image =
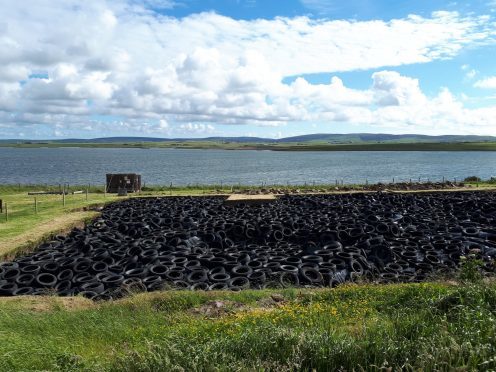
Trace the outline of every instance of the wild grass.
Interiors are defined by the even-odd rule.
[[[0,186],[0,198],[3,203],[3,212],[0,216],[0,257],[11,254],[16,251],[24,249],[53,234],[64,232],[77,225],[84,223],[84,221],[96,216],[95,212],[90,210],[92,206],[103,204],[117,199],[115,195],[107,195],[96,193],[89,193],[86,200],[86,194],[70,194],[65,196],[65,206],[61,195],[38,195],[34,196],[28,195],[28,191],[39,190],[44,190],[44,187],[16,186]],[[37,205],[35,209],[35,196]]]
[[[382,367],[412,370],[468,370],[496,368],[495,350],[496,346],[496,286],[492,284],[459,284],[427,283],[422,284],[370,285],[349,285],[336,289],[282,289],[274,296],[274,290],[231,292],[209,292],[173,291],[141,294],[115,302],[65,307],[53,298],[25,298],[20,302],[0,301],[0,328],[2,333],[0,370],[74,370],[123,371],[194,370],[376,370]],[[216,313],[204,313],[210,306],[216,309],[215,300],[220,310]],[[32,306],[37,301],[43,301],[44,307]]]

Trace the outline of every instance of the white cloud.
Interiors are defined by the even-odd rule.
[[[468,71],[467,72],[465,75],[466,78],[470,80],[471,79],[472,79],[477,75],[478,71],[474,69],[472,69]]]
[[[488,89],[496,89],[496,76],[491,76],[493,77],[488,77],[481,80],[479,80],[474,83],[474,87]]]
[[[466,80],[471,80],[480,72],[475,69],[471,68],[472,67],[468,64],[464,64],[461,66],[461,70],[465,72],[465,74],[464,76]]]
[[[186,124],[181,124],[179,128],[181,132],[185,133],[186,134],[209,134],[214,132],[215,131],[215,127],[214,126],[210,124],[196,123],[188,123]]]
[[[4,126],[34,126],[38,124],[57,126],[60,133],[66,128],[131,130],[147,133],[173,133],[178,130],[190,133],[209,133],[215,130],[212,124],[250,124],[275,126],[290,122],[345,122],[409,127],[415,125],[428,129],[438,125],[472,125],[466,112],[487,115],[494,111],[468,111],[446,91],[430,99],[421,90],[419,81],[390,70],[373,73],[370,89],[350,89],[340,78],[334,77],[326,84],[311,84],[301,76],[289,85],[282,83],[284,77],[310,73],[350,71],[426,62],[453,57],[466,47],[488,42],[494,34],[494,24],[486,17],[462,16],[454,12],[437,12],[426,18],[414,15],[390,21],[313,20],[306,17],[247,20],[236,20],[213,13],[195,14],[179,19],[157,14],[152,9],[177,7],[177,2],[166,0],[117,0],[113,1],[35,0],[10,4],[2,9],[3,22],[0,26],[0,124]],[[89,121],[92,114],[122,118],[105,122]],[[46,79],[28,78],[31,73],[48,74]],[[473,122],[483,126],[490,118],[481,117]]]
[[[398,73],[393,71],[380,71],[382,72],[377,72],[372,75],[373,81],[373,89],[375,96],[376,103],[380,106],[417,106],[425,104],[427,100],[420,89],[418,80],[402,76]]]

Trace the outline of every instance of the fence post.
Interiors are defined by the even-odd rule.
[[[106,192],[107,187],[105,183],[104,188],[104,198],[106,198],[106,196],[107,190]]]
[[[170,196],[172,196],[172,181],[170,184]]]
[[[5,203],[5,219],[7,223],[8,221],[8,205],[9,204]]]
[[[34,197],[34,200],[35,214],[39,213],[38,212],[37,201],[37,197]]]
[[[65,195],[65,189],[62,194],[62,198],[63,206],[67,205],[66,204]]]

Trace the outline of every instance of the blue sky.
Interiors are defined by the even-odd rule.
[[[169,2],[168,6],[164,6],[165,2],[156,2],[163,6],[151,6],[156,12],[176,17],[184,17],[191,14],[212,11],[236,19],[252,20],[259,18],[269,19],[277,17],[286,17],[307,16],[317,19],[321,18],[367,20],[381,19],[386,20],[404,17],[409,14],[428,16],[434,11],[441,10],[452,10],[467,13],[474,12],[489,13],[493,7],[490,2],[481,0],[458,2],[454,1],[432,0],[403,1],[387,0],[378,1],[362,0],[341,1],[329,0],[270,0],[266,1],[256,0],[187,0],[183,1]]]
[[[82,3],[75,0],[29,0],[25,3],[9,2],[0,19],[0,138],[61,138],[115,136],[198,137],[213,136],[246,136],[281,137],[309,133],[344,133],[359,132],[496,135],[496,0],[463,1],[321,0],[89,0]]]

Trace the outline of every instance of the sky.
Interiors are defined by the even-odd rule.
[[[496,0],[454,1],[428,0],[406,1],[394,0],[67,0],[0,0],[0,139],[15,138],[26,139],[89,138],[115,136],[189,137],[230,136],[252,136],[276,138],[313,133],[392,133],[496,135]]]

